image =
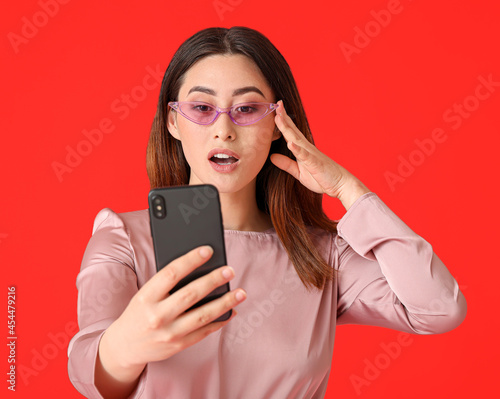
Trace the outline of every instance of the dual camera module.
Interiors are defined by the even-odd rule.
[[[157,195],[152,198],[152,202],[153,214],[156,218],[162,219],[166,217],[166,208],[165,201],[163,197],[159,195]]]

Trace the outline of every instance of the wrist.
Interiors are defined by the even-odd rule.
[[[122,345],[118,337],[113,337],[113,325],[111,325],[101,338],[98,350],[98,360],[103,370],[114,378],[118,382],[125,383],[135,381],[141,374],[145,366],[140,364],[135,364],[127,360],[127,355],[126,346]]]
[[[359,179],[353,178],[344,184],[339,192],[338,198],[346,210],[347,211],[356,201],[358,199],[363,195],[367,193],[371,192]]]

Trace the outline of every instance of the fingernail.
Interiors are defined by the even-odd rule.
[[[229,267],[224,268],[222,272],[222,275],[227,279],[229,279],[233,277],[234,275],[234,271],[231,267],[227,266]]]
[[[237,292],[235,296],[238,301],[243,301],[246,297],[246,293],[244,291],[241,290],[237,291]]]
[[[212,248],[209,246],[205,246],[201,248],[200,247],[199,253],[203,258],[208,257],[212,252]]]

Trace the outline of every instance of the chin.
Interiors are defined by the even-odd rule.
[[[245,191],[245,189],[250,189],[252,182],[249,182],[245,184],[241,184],[241,182],[219,182],[212,181],[207,183],[208,184],[212,184],[216,187],[220,194],[228,194],[235,193],[243,191]]]
[[[234,193],[240,191],[243,187],[236,186],[235,184],[221,183],[217,183],[213,182],[215,183],[207,183],[209,184],[213,184],[221,194],[225,194]]]
[[[251,189],[252,185],[255,186],[256,182],[256,176],[252,179],[243,181],[242,177],[235,174],[219,175],[204,175],[200,177],[191,171],[191,176],[189,182],[190,185],[199,184],[210,184],[216,187],[219,192],[225,194],[236,193],[246,189]]]

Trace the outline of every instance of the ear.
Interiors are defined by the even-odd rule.
[[[178,140],[180,140],[180,136],[177,127],[177,113],[173,110],[170,108],[168,112],[167,125],[168,130],[173,137]]]

